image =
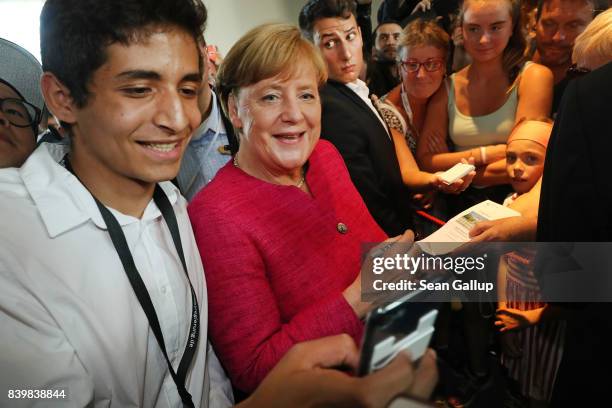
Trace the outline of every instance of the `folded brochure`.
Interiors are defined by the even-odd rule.
[[[476,223],[489,220],[494,220],[521,215],[519,212],[489,200],[486,200],[469,208],[455,216],[435,232],[417,243],[422,250],[431,255],[443,255],[452,251],[470,240],[469,232]]]

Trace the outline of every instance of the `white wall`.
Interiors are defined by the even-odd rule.
[[[268,22],[285,22],[297,25],[299,11],[307,0],[204,0],[209,12],[208,27],[206,33],[207,42],[219,46],[221,52],[224,56],[231,46],[235,42],[250,29],[260,24]],[[0,0],[0,36],[21,45],[28,50],[35,56],[40,59],[39,43],[39,16],[44,0]],[[376,12],[382,0],[372,0],[373,29],[376,25]]]
[[[307,0],[203,0],[208,9],[208,25],[205,36],[208,43],[217,45],[224,56],[235,42],[250,29],[258,25],[269,22],[283,22],[297,25],[299,12]],[[372,0],[372,28],[376,27],[376,13],[382,0]]]
[[[258,25],[268,22],[278,22],[297,23],[297,14],[292,16],[292,3],[300,3],[299,0],[216,0],[203,0],[208,10],[208,23],[205,35],[207,43],[217,45],[224,56],[231,47],[231,45],[250,29]]]
[[[0,0],[0,37],[4,38],[18,44],[26,49],[36,57],[40,62],[39,29],[39,18],[44,0]]]

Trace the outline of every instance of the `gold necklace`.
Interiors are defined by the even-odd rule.
[[[305,175],[303,167],[301,170],[301,177],[297,184],[295,184],[295,188],[296,186],[299,190],[300,189],[304,186],[305,180]],[[238,168],[240,168],[240,166],[238,164],[237,159],[234,155],[233,161],[233,165]]]

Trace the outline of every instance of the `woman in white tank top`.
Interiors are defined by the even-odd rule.
[[[446,169],[463,159],[473,159],[478,169],[472,185],[485,186],[504,184],[508,182],[505,170],[505,142],[515,123],[522,117],[549,117],[552,100],[553,76],[548,68],[534,63],[523,64],[525,41],[521,32],[520,15],[520,2],[516,0],[465,0],[460,16],[464,39],[464,46],[474,62],[450,77],[447,87],[442,87],[431,100],[422,134],[423,142],[418,145],[417,158],[422,169],[432,172]],[[447,138],[451,141],[452,149],[447,146]]]
[[[545,117],[549,115],[552,101],[553,75],[546,67],[535,64],[523,67],[525,40],[521,32],[520,13],[520,2],[516,0],[465,0],[461,10],[460,17],[465,49],[472,59],[472,63],[452,76],[448,82],[448,87],[443,87],[431,98],[422,134],[417,147],[417,158],[421,169],[432,172],[446,169],[463,159],[471,159],[478,168],[472,186],[489,187],[484,189],[469,188],[454,200],[447,200],[450,216],[484,199],[492,199],[501,202],[506,194],[504,184],[508,183],[505,160],[506,140],[515,123],[522,117]],[[462,383],[447,401],[449,406],[468,406],[489,383],[492,375],[489,370],[488,341],[492,332],[490,322],[482,315],[487,309],[488,303],[463,303],[465,350],[467,365]],[[447,146],[447,137],[452,142],[453,148]]]

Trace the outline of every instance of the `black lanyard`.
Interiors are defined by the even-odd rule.
[[[190,286],[192,301],[192,313],[190,325],[190,330],[187,343],[177,371],[174,371],[167,353],[164,340],[158,318],[149,294],[135,264],[124,234],[120,225],[111,212],[92,194],[94,199],[105,222],[111,239],[138,300],[146,315],[152,330],[163,353],[171,376],[176,385],[183,404],[188,407],[194,407],[192,397],[185,387],[186,374],[195,354],[199,336],[199,310],[196,295],[188,275],[186,263],[182,247],[178,225],[172,206],[162,188],[157,183],[152,198],[159,209],[170,231],[174,245],[181,261],[185,274]],[[64,158],[65,168],[77,177],[72,168],[67,158]]]

